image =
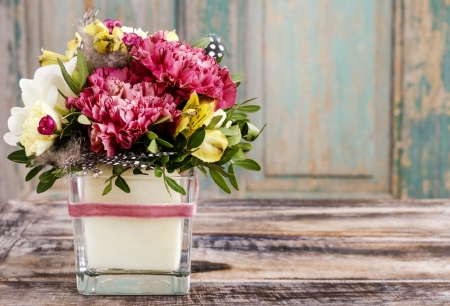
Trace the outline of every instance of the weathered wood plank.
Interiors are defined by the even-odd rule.
[[[450,282],[450,237],[447,230],[449,226],[450,202],[434,200],[424,201],[385,201],[379,200],[357,201],[227,200],[200,202],[194,226],[192,258],[192,289],[185,297],[83,297],[76,292],[74,273],[73,243],[71,237],[70,222],[64,202],[26,202],[12,201],[0,211],[0,238],[8,243],[0,243],[0,303],[7,305],[61,305],[83,305],[94,301],[100,305],[114,305],[125,302],[140,306],[150,303],[201,305],[238,303],[243,304],[266,304],[345,305],[352,303],[371,305],[380,303],[418,305],[450,303],[450,297],[447,293]]]
[[[14,282],[0,281],[1,302],[7,305],[35,306],[36,304],[52,306],[67,305],[106,305],[111,306],[128,304],[137,306],[150,305],[228,305],[232,304],[247,305],[368,305],[406,305],[413,306],[436,305],[444,305],[450,303],[450,298],[448,294],[449,282],[419,282],[409,283],[403,282],[395,283],[385,282],[367,283],[356,281],[346,283],[332,282],[263,282],[251,283],[229,282],[192,282],[189,294],[185,296],[97,296],[87,297],[77,294],[75,283],[67,282],[57,283],[48,281],[39,283],[25,282]]]
[[[404,4],[404,47],[403,58],[404,62],[403,99],[403,123],[401,145],[403,152],[401,159],[401,197],[420,198],[449,197],[450,193],[449,177],[450,173],[448,158],[450,150],[449,142],[450,132],[449,128],[450,120],[449,110],[450,92],[450,4],[446,1],[414,1],[406,0]]]
[[[257,87],[261,92],[253,94],[261,97],[265,112],[257,121],[269,123],[261,150],[255,153],[256,159],[263,160],[265,172],[251,173],[248,187],[253,196],[266,197],[266,193],[278,192],[279,196],[289,196],[289,191],[298,191],[291,196],[318,194],[325,196],[329,193],[390,192],[389,180],[390,172],[390,71],[392,8],[392,1],[380,1],[348,2],[344,5],[338,1],[319,1],[312,3],[292,1],[255,1],[250,3],[246,17],[249,33],[246,51],[251,82],[263,82]]]
[[[0,37],[0,65],[3,69],[0,69],[0,114],[0,153],[0,167],[2,174],[0,177],[0,208],[5,204],[8,199],[22,197],[29,192],[31,188],[30,184],[25,184],[24,179],[27,169],[6,159],[7,155],[16,149],[6,144],[3,140],[3,136],[8,130],[7,121],[11,113],[11,107],[22,105],[20,95],[19,80],[23,77],[31,78],[38,65],[37,60],[38,53],[34,53],[33,62],[30,49],[37,52],[40,50],[39,41],[40,37],[39,28],[34,25],[38,24],[38,15],[30,13],[37,9],[35,2],[5,0],[0,2],[0,25],[4,32]]]
[[[450,259],[448,255],[450,248],[450,236],[447,230],[450,226],[450,202],[436,201],[383,202],[374,200],[365,202],[349,201],[267,201],[231,200],[200,203],[194,225],[192,260],[194,273],[191,279],[199,281],[244,281],[316,279],[417,280],[450,279]],[[74,266],[71,225],[64,202],[11,202],[0,214],[2,239],[7,242],[0,244],[0,256],[1,277],[10,280],[42,280],[65,281],[73,276]]]
[[[249,35],[243,24],[245,19],[244,15],[247,5],[246,0],[215,1],[213,0],[189,0],[191,1],[178,2],[178,28],[180,35],[180,39],[187,42],[193,38],[192,42],[208,34],[214,33],[220,37],[227,47],[227,51],[221,65],[228,67],[231,73],[240,73],[244,72],[245,60],[245,35]],[[202,175],[198,175],[202,188],[202,192],[199,199],[209,199],[230,197],[214,184],[210,177],[207,178]],[[236,171],[240,187],[240,191],[235,191],[232,187],[232,197],[244,197],[246,192],[245,181],[241,170],[237,167]],[[252,97],[244,94],[244,88],[242,85],[238,90],[238,103]],[[254,84],[254,81],[244,75],[244,79],[243,84]]]

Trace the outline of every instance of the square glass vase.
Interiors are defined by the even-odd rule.
[[[178,205],[194,205],[194,213],[198,188],[194,174],[171,176],[186,192],[185,196],[171,190],[170,195],[165,186],[163,178],[157,178],[151,172],[146,175],[134,175],[130,172],[122,175],[130,188],[130,193],[126,193],[114,186],[107,195],[102,196],[107,176],[96,178],[89,175],[73,174],[69,177],[69,207],[94,207],[87,211],[89,216],[73,217],[77,290],[84,295],[183,295],[189,291],[191,262],[190,256],[192,231],[192,218],[169,211],[169,216],[160,213],[157,217],[140,216],[141,211],[151,212]],[[111,206],[119,212],[119,217],[107,209]]]

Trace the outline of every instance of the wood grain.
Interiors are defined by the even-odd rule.
[[[247,37],[246,52],[246,73],[253,83],[246,88],[249,95],[262,97],[260,101],[264,107],[264,113],[257,116],[257,123],[261,124],[267,122],[269,127],[260,143],[255,145],[255,158],[263,162],[263,172],[250,173],[247,185],[251,196],[265,198],[274,194],[279,197],[368,197],[387,197],[390,193],[390,93],[392,21],[393,6],[391,1],[378,1],[348,2],[344,5],[335,1],[300,2],[294,1],[254,1],[249,3],[246,25],[251,36]]]
[[[369,283],[354,281],[345,283],[327,282],[272,282],[268,283],[210,282],[192,283],[189,295],[176,297],[148,296],[103,296],[87,297],[79,295],[71,282],[57,282],[46,281],[38,284],[27,282],[0,282],[1,301],[7,305],[35,306],[37,301],[42,305],[53,306],[60,306],[62,301],[65,305],[106,305],[110,306],[121,305],[128,305],[141,306],[148,305],[228,305],[232,304],[241,305],[351,305],[406,305],[413,306],[436,305],[444,305],[449,302],[448,293],[449,282],[420,282],[410,283],[406,282],[392,283],[379,282]]]
[[[352,302],[364,305],[383,303],[419,305],[450,303],[450,297],[446,292],[450,285],[450,233],[450,202],[439,200],[402,201],[398,200],[218,200],[200,202],[194,224],[192,259],[192,287],[188,296],[180,297],[82,297],[76,291],[71,222],[67,214],[66,203],[57,201],[10,201],[0,213],[0,305],[30,305],[38,300],[41,305],[54,305],[63,301],[68,305],[93,303],[114,305],[125,301],[134,305],[163,303],[201,305],[233,303],[267,305],[271,304],[344,305]]]
[[[404,5],[404,18],[403,39],[404,43],[403,64],[403,120],[401,145],[403,152],[401,159],[401,197],[418,198],[449,197],[450,193],[449,147],[450,101],[450,3],[446,1],[415,1],[405,0]]]

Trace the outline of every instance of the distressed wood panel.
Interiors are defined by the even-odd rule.
[[[186,41],[190,40],[195,41],[200,38],[211,33],[214,33],[221,37],[227,47],[228,51],[220,65],[228,67],[231,73],[244,72],[245,60],[245,37],[250,33],[244,28],[245,13],[247,6],[247,1],[243,0],[215,1],[217,0],[191,0],[189,1],[179,1],[177,9],[178,13],[177,17],[178,23],[177,30],[180,35],[180,39]],[[206,178],[200,174],[199,177],[202,191],[200,195],[200,199],[224,198],[229,196],[216,186],[210,177]],[[237,167],[236,172],[239,178],[240,191],[236,192],[232,187],[232,197],[245,197],[246,183],[242,170]],[[252,97],[245,94],[243,86],[238,89],[238,103]],[[244,84],[253,84],[255,83],[244,74]]]
[[[2,68],[0,71],[0,108],[0,134],[1,138],[0,143],[0,170],[2,174],[0,177],[0,208],[8,199],[22,197],[30,191],[31,187],[29,184],[25,184],[24,180],[27,170],[22,167],[7,160],[5,157],[15,149],[11,146],[7,145],[3,140],[3,136],[8,130],[7,125],[7,121],[10,115],[10,109],[15,106],[21,106],[21,95],[18,81],[23,77],[32,77],[34,70],[38,67],[37,58],[37,53],[33,54],[33,50],[39,52],[40,48],[39,42],[41,37],[39,31],[39,27],[35,27],[39,22],[39,16],[33,13],[40,10],[36,2],[15,1],[9,0],[4,0],[0,2],[0,25],[4,32],[0,37],[0,64]]]
[[[348,196],[390,196],[390,72],[392,10],[392,1],[347,1],[343,3],[338,1],[281,1],[254,1],[249,3],[246,27],[251,34],[246,45],[246,68],[252,81],[262,85],[248,87],[249,95],[263,96],[261,101],[266,112],[256,118],[259,123],[268,122],[268,128],[262,144],[256,144],[255,157],[264,161],[263,173],[252,173],[249,177],[248,187],[251,196],[266,196],[272,192],[284,197],[341,195]]]
[[[386,303],[416,305],[449,304],[450,298],[447,293],[450,282],[450,260],[448,256],[450,248],[449,224],[450,202],[433,200],[426,201],[370,200],[365,201],[293,200],[218,200],[200,203],[194,225],[191,292],[187,295],[179,297],[123,296],[103,296],[87,298],[77,294],[74,275],[73,243],[71,236],[70,222],[64,202],[33,201],[27,202],[12,201],[0,211],[0,238],[12,242],[7,244],[0,242],[0,302],[6,305],[54,305],[63,303],[67,305],[102,304],[114,305],[126,302],[136,305],[161,304],[205,305],[231,303],[263,305],[267,304],[344,305],[352,303],[367,305]]]
[[[263,63],[265,70],[265,82],[266,118],[271,128],[266,132],[272,146],[265,145],[265,156],[266,174],[271,176],[282,175],[359,175],[372,176],[375,155],[374,138],[374,119],[375,105],[383,104],[388,105],[390,99],[376,99],[377,84],[376,80],[377,22],[390,24],[389,16],[377,16],[375,1],[324,1],[306,2],[301,5],[294,1],[266,1],[265,12],[265,51]],[[385,72],[390,71],[387,66]]]
[[[405,0],[404,5],[404,23],[403,38],[404,44],[403,61],[403,120],[401,140],[401,178],[399,195],[404,198],[408,197],[417,198],[449,197],[450,193],[449,147],[450,107],[450,6],[449,1],[413,1]]]
[[[153,0],[149,1],[139,0],[125,1],[127,0],[92,0],[76,1],[40,0],[42,21],[43,43],[44,48],[62,53],[65,52],[67,42],[74,37],[74,33],[79,30],[74,26],[88,8],[93,7],[99,10],[98,18],[101,20],[108,18],[113,19],[119,19],[123,25],[141,28],[151,34],[160,29],[175,29],[175,0]]]

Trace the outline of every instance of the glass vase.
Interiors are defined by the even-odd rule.
[[[130,188],[130,193],[126,193],[115,186],[107,195],[101,196],[108,176],[95,178],[89,175],[73,174],[69,177],[70,192],[69,199],[69,214],[73,217],[77,288],[80,293],[86,295],[183,295],[189,291],[191,263],[190,258],[192,228],[192,218],[195,213],[196,197],[198,193],[198,184],[193,171],[186,175],[170,176],[187,191],[185,196],[171,190],[167,191],[163,178],[158,178],[151,174],[145,175],[134,175],[130,172],[122,175]]]

